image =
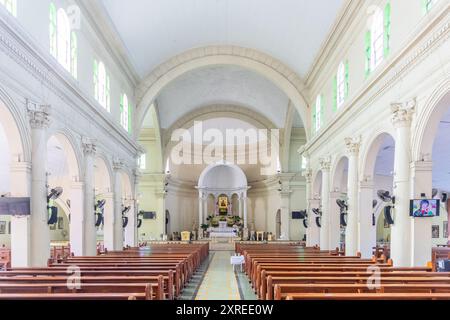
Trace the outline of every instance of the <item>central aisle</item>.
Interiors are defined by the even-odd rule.
[[[211,261],[195,298],[195,300],[241,300],[237,279],[232,266],[230,263],[231,251],[216,251]]]

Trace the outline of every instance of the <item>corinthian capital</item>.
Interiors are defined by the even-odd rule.
[[[96,146],[95,141],[86,137],[83,137],[82,140],[82,145],[83,151],[85,155],[95,155],[96,151]]]
[[[352,155],[356,155],[360,152],[359,151],[361,144],[361,136],[357,136],[359,137],[348,137],[344,139],[345,141],[345,143],[348,154]]]
[[[404,103],[392,103],[391,105],[392,117],[392,122],[395,127],[410,126],[413,114],[414,114],[416,107],[416,98]]]
[[[115,170],[119,170],[123,169],[124,165],[122,160],[116,157],[114,157],[112,163],[113,169]]]
[[[305,169],[302,173],[302,174],[305,179],[307,183],[311,183],[312,179],[312,170],[308,168],[309,169]]]
[[[329,157],[324,157],[319,159],[319,162],[321,170],[329,171],[331,167],[331,158]]]
[[[28,99],[26,103],[27,105],[27,110],[31,128],[36,129],[40,129],[47,128],[50,124],[50,120],[51,106],[49,105],[39,105],[35,103],[31,103]]]

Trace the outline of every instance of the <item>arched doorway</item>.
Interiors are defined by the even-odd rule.
[[[58,133],[51,136],[47,142],[46,168],[47,176],[47,188],[48,194],[54,194],[54,191],[59,188],[62,193],[55,195],[48,200],[49,214],[50,244],[58,247],[70,245],[70,251],[78,255],[83,254],[83,238],[84,230],[83,221],[84,221],[82,205],[83,199],[83,191],[79,184],[79,166],[76,153],[72,144],[67,137],[63,133]]]
[[[343,156],[338,160],[332,175],[332,181],[330,199],[330,216],[329,220],[330,224],[330,249],[336,248],[340,247],[340,250],[345,250],[346,211],[346,209],[342,210],[338,204],[338,201],[342,201],[347,204],[348,171],[349,162],[347,157]],[[341,213],[345,213],[344,217],[344,221],[341,221]]]
[[[360,251],[363,257],[367,258],[372,256],[373,248],[377,246],[384,248],[385,254],[389,257],[389,253],[391,238],[391,227],[384,218],[386,207],[392,204],[383,201],[378,195],[379,191],[389,192],[393,196],[393,185],[394,181],[393,177],[394,169],[395,141],[391,134],[384,132],[376,135],[370,144],[366,154],[363,169],[365,180],[360,187]],[[392,210],[391,215],[394,215]]]
[[[27,133],[19,128],[25,127],[19,112],[10,99],[0,90],[1,99],[0,100],[0,197],[29,197],[30,193],[29,182],[30,184],[31,165],[28,161],[30,160],[30,154],[27,142]],[[11,251],[11,267],[26,267],[31,265],[31,258],[30,254],[31,248],[29,228],[29,218],[0,215],[0,248]]]

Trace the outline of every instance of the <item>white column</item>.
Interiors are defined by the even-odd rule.
[[[347,256],[356,256],[358,249],[358,157],[360,145],[360,137],[356,138],[346,138],[345,142],[347,150],[349,162],[348,169],[348,200],[347,223],[345,238],[345,252]]]
[[[133,173],[134,173],[134,190],[133,194],[134,194],[132,202],[130,203],[131,209],[127,215],[128,219],[128,224],[125,230],[125,246],[136,247],[138,243],[138,239],[137,234],[138,233],[137,226],[137,218],[138,210],[137,199],[138,189],[139,183],[141,176],[139,169],[135,169]]]
[[[242,193],[239,194],[238,203],[238,210],[239,216],[242,220],[243,216],[243,200]]]
[[[204,222],[204,200],[203,192],[199,191],[198,202],[198,214],[199,212],[198,221],[198,227],[199,237],[202,235],[203,231],[203,230],[201,227],[201,226]]]
[[[411,219],[409,215],[410,193],[410,130],[412,115],[415,108],[415,100],[405,104],[397,103],[391,105],[391,109],[393,114],[392,121],[396,131],[395,148],[394,175],[394,186],[395,206],[394,223],[391,227],[391,258],[395,266],[404,267],[411,265]]]
[[[247,200],[247,192],[244,192],[243,205],[244,224],[244,230],[248,230],[248,215],[247,211],[248,207]]]
[[[428,218],[411,218],[411,242],[412,240],[411,250],[412,266],[426,266],[427,262],[431,261],[432,243],[432,238],[430,230],[432,229],[432,219]],[[413,188],[414,191],[410,198],[420,199],[423,192],[428,199],[432,197],[432,161],[419,161],[411,164],[411,169]]]
[[[358,235],[358,250],[361,254],[361,257],[365,259],[372,257],[373,253],[372,248],[376,246],[376,225],[374,226],[372,222],[372,215],[374,212],[375,208],[373,208],[374,190],[373,182],[371,177],[365,177],[363,181],[360,182],[359,189],[359,195],[358,199],[359,203],[359,207]]]
[[[104,239],[104,247],[110,251],[114,250],[114,218],[115,220],[114,211],[114,197],[113,193],[106,193],[101,196],[106,202],[104,208],[104,225],[103,229]]]
[[[319,199],[311,199],[313,198],[309,199],[308,220],[308,228],[310,236],[310,240],[308,241],[307,246],[311,247],[316,246],[320,246],[320,236],[321,230],[317,225],[316,221],[317,215],[315,215],[312,211],[313,208],[319,208],[321,204],[321,200]]]
[[[97,231],[95,225],[95,212],[94,208],[95,204],[94,187],[94,169],[96,146],[91,139],[83,138],[82,144],[84,155],[84,175],[83,179],[84,185],[84,204],[83,208],[84,226],[84,250],[83,254],[87,256],[95,256],[97,253]]]
[[[18,267],[31,267],[31,250],[30,227],[30,216],[11,216],[11,266],[15,268]],[[31,163],[27,162],[16,162],[11,164],[11,196],[16,197],[30,197],[31,168]]]
[[[46,159],[47,141],[46,130],[49,125],[49,116],[50,108],[46,106],[37,106],[35,110],[29,110],[28,113],[30,118],[32,147],[32,161],[31,184],[31,266],[40,267],[46,266],[50,255],[50,238],[48,222],[47,197],[46,176]]]
[[[119,250],[119,251],[123,250],[123,225],[122,212],[123,208],[122,206],[123,202],[122,200],[123,196],[122,191],[122,187],[121,170],[123,169],[123,165],[122,161],[116,159],[113,161],[114,179],[114,220],[113,224],[114,234],[114,250]]]
[[[329,206],[330,210],[329,221],[329,245],[330,251],[339,247],[340,239],[340,211],[339,207],[335,201],[340,198],[341,193],[337,191],[333,191],[335,192],[330,192]]]
[[[321,204],[322,213],[320,233],[320,246],[321,250],[330,250],[329,244],[330,234],[330,222],[329,215],[330,207],[329,203],[330,189],[329,185],[330,175],[330,169],[331,163],[330,158],[320,158],[320,163],[322,174]]]
[[[83,199],[84,187],[84,182],[72,182],[70,193],[70,226],[69,224],[70,232],[70,244],[71,252],[76,256],[81,256],[85,255],[85,230],[84,203]]]
[[[281,209],[281,232],[280,236],[283,236],[285,240],[290,240],[290,193],[291,195],[290,184],[291,176],[286,174],[280,174],[280,179],[282,183],[281,186],[280,196],[281,204],[280,211]]]
[[[306,181],[306,210],[308,217],[308,228],[306,228],[306,246],[311,247],[319,244],[319,236],[318,229],[313,220],[312,217],[313,214],[311,210],[312,208],[312,170],[308,168],[304,170],[302,174]]]

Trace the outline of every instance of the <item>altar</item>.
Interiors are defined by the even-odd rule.
[[[237,236],[237,232],[238,232],[237,228],[229,227],[227,226],[227,222],[225,221],[220,221],[219,223],[219,227],[214,228],[214,227],[209,228],[209,232],[210,238],[236,238]]]
[[[247,184],[247,179],[242,169],[235,165],[222,160],[218,162],[210,165],[204,170],[200,176],[197,188],[199,193],[199,216],[198,221],[199,235],[203,234],[202,230],[206,231],[208,237],[212,240],[217,240],[221,239],[229,241],[240,239],[241,235],[246,234],[247,228],[247,192],[249,188]]]

